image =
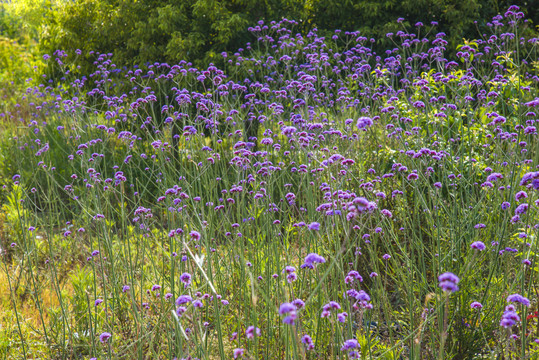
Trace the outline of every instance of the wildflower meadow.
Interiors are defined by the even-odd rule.
[[[401,17],[394,22],[401,30],[385,34],[386,52],[373,51],[374,40],[353,31],[336,31],[328,37],[314,29],[302,34],[295,20],[260,21],[249,28],[252,40],[236,51],[220,53],[220,66],[197,67],[190,62],[142,64],[130,67],[115,66],[112,54],[73,49],[46,54],[24,92],[0,108],[0,352],[3,359],[539,359],[538,248],[539,214],[539,37],[517,5],[488,21],[488,31],[451,49],[436,22],[405,25]],[[83,74],[76,66],[78,58],[93,59],[93,71]]]

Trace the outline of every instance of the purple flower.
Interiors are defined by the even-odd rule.
[[[105,343],[107,343],[109,339],[112,335],[111,334],[107,332],[103,332],[99,337],[100,342],[104,344]]]
[[[295,127],[291,126],[286,126],[282,128],[282,132],[285,136],[290,137],[298,130]]]
[[[346,340],[341,348],[341,351],[345,351],[353,349],[358,349],[361,347],[356,339],[348,339],[350,340]]]
[[[304,301],[298,298],[299,299],[295,299],[292,303],[295,307],[297,309],[302,309],[305,305]]]
[[[178,317],[182,317],[183,315],[186,311],[187,310],[186,307],[182,306],[179,306],[176,311],[176,315],[177,313]]]
[[[191,296],[187,295],[181,295],[176,299],[176,303],[178,306],[184,304],[191,302],[193,300]]]
[[[296,318],[297,317],[296,312],[291,312],[289,315],[283,318],[283,323],[288,325],[292,325],[296,324],[294,322]]]
[[[313,222],[308,225],[308,227],[309,229],[315,231],[319,231],[320,227],[320,224],[317,222]]]
[[[533,187],[537,190],[539,190],[539,171],[535,172],[530,172],[525,174],[522,178],[520,184],[522,186],[524,186],[531,182]]]
[[[188,273],[184,273],[180,276],[180,280],[185,284],[184,287],[187,288],[191,283],[191,275]]]
[[[515,326],[516,322],[520,321],[520,318],[516,312],[514,306],[510,305],[507,305],[500,321],[500,326],[504,327],[505,328],[511,328],[514,324]]]
[[[340,304],[338,302],[334,301],[330,301],[329,303],[324,306],[328,306],[331,310],[332,309],[340,310],[341,308]]]
[[[321,317],[324,318],[329,317],[331,313],[332,310],[340,310],[341,308],[340,304],[338,302],[334,301],[330,301],[329,303],[325,304],[322,308],[323,312],[322,310]]]
[[[460,280],[455,274],[449,272],[445,272],[447,273],[441,274],[438,278],[439,282],[439,286],[443,291],[450,292],[455,292],[459,289],[457,285]]]
[[[294,322],[297,316],[296,312],[296,308],[293,304],[289,303],[282,303],[279,309],[279,314],[282,316],[286,315],[283,319],[283,323],[290,325],[294,325]]]
[[[324,263],[326,262],[325,258],[315,253],[309,253],[305,258],[305,263],[300,267],[303,268],[308,268],[313,269],[316,263]]]
[[[296,310],[296,308],[293,304],[289,303],[285,303],[281,304],[279,309],[279,313],[281,316],[289,313]]]
[[[290,283],[291,283],[297,280],[297,274],[294,272],[287,275],[287,282]]]
[[[517,202],[521,200],[521,199],[528,198],[528,196],[526,192],[524,191],[520,191],[515,194],[515,199]]]
[[[392,213],[388,210],[386,209],[382,209],[381,212],[381,214],[385,216],[390,218],[392,217]]]
[[[353,282],[354,280],[358,280],[360,282],[364,281],[363,280],[363,279],[359,273],[357,271],[353,270],[349,272],[345,278],[345,284],[349,284]]]
[[[312,338],[308,335],[306,334],[302,336],[301,341],[302,343],[307,344],[312,343]]]
[[[481,303],[477,302],[472,302],[470,305],[471,308],[474,309],[482,309],[483,305]]]
[[[522,296],[519,294],[511,294],[513,295],[509,295],[507,299],[507,302],[514,302],[519,303],[528,307],[530,306],[530,301],[526,298]]]
[[[529,205],[526,203],[521,203],[515,210],[515,215],[519,215],[524,214],[527,212]]]
[[[345,323],[346,321],[346,319],[348,315],[346,312],[342,312],[344,313],[339,313],[337,316],[338,321],[342,323]]]
[[[498,180],[503,178],[503,175],[499,173],[492,173],[487,177],[487,181],[492,182],[494,182]]]
[[[236,359],[242,357],[243,357],[244,353],[245,353],[245,349],[241,348],[237,348],[233,350],[233,355],[235,360]]]
[[[256,328],[253,326],[249,326],[246,330],[246,337],[249,339],[253,339],[255,335],[257,336],[261,336],[261,331],[257,326]]]
[[[361,117],[359,118],[358,119],[356,125],[359,130],[366,129],[364,128],[370,127],[373,125],[373,121],[371,118],[367,117]]]
[[[291,274],[292,273],[296,271],[296,269],[292,266],[286,266],[284,270],[283,269],[283,273]]]
[[[531,107],[535,107],[539,106],[539,98],[535,98],[535,99],[527,103],[525,103],[526,106]]]
[[[311,337],[308,335],[306,334],[301,337],[301,342],[306,345],[307,350],[311,350],[314,349],[314,344]]]
[[[94,304],[95,306],[96,307],[102,303],[104,301],[101,299],[96,299]]]
[[[486,247],[484,243],[480,241],[475,241],[477,242],[473,242],[470,247],[473,249],[480,250],[478,251],[483,251]]]

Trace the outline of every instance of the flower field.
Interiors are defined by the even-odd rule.
[[[6,174],[0,196],[0,356],[12,359],[539,359],[538,286],[539,176],[539,38],[527,36],[528,23],[515,5],[489,23],[490,32],[450,50],[435,22],[386,34],[394,46],[382,54],[373,53],[371,40],[358,32],[335,31],[334,36],[319,36],[316,29],[304,35],[295,33],[296,21],[260,22],[249,29],[254,40],[235,52],[221,54],[225,65],[196,68],[188,62],[147,64],[131,68],[116,67],[110,54],[58,51],[45,57],[48,71],[12,104],[0,111],[0,166]],[[77,57],[95,58],[93,73],[78,74]]]

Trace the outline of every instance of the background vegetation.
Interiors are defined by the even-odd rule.
[[[4,2],[0,6],[0,33],[2,44],[0,68],[4,74],[13,74],[9,80],[24,81],[21,58],[32,64],[40,56],[64,49],[81,49],[83,55],[77,59],[77,63],[87,72],[94,61],[88,52],[113,53],[113,62],[119,67],[150,62],[176,63],[181,60],[191,61],[198,66],[205,66],[211,62],[221,65],[222,59],[219,54],[224,51],[235,51],[254,40],[246,29],[260,20],[269,21],[285,18],[299,21],[294,31],[305,33],[316,27],[321,36],[332,34],[335,29],[346,31],[361,31],[362,35],[377,40],[371,45],[381,54],[392,45],[384,34],[401,30],[401,25],[395,21],[403,17],[405,25],[414,25],[419,21],[427,25],[434,21],[439,24],[437,29],[447,34],[448,48],[451,53],[465,39],[475,38],[485,32],[491,19],[509,6],[512,2],[503,0],[471,0],[466,2],[449,0],[349,0],[345,1],[323,0],[302,1],[294,0],[240,0],[236,1],[194,0],[79,0],[73,1],[51,0],[19,0]],[[539,25],[539,4],[533,1],[523,1],[520,5],[527,19]]]

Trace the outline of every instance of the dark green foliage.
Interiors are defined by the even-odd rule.
[[[194,0],[77,0],[64,3],[50,10],[53,14],[42,35],[42,51],[50,53],[58,49],[81,49],[85,55],[92,50],[104,53],[115,52],[114,62],[120,66],[150,62],[163,62],[174,63],[184,59],[199,65],[221,62],[220,52],[235,50],[247,42],[253,40],[246,29],[261,19],[267,22],[284,18],[300,21],[300,30],[307,31],[317,27],[321,33],[331,33],[335,29],[346,31],[360,30],[363,35],[377,39],[376,49],[386,49],[391,46],[390,40],[385,37],[385,33],[398,31],[402,27],[394,21],[401,16],[411,26],[420,21],[427,25],[436,20],[440,25],[436,30],[448,33],[449,48],[454,48],[465,38],[477,37],[492,17],[504,11],[512,1],[482,0],[459,1],[451,0],[316,0],[307,2],[298,0],[242,0],[238,1]],[[537,4],[521,3],[521,10],[537,23]],[[481,19],[482,23],[474,23],[474,19]]]
[[[54,9],[55,17],[42,41],[43,52],[51,52],[57,49],[81,49],[85,55],[92,50],[103,53],[114,52],[116,62],[121,65],[138,64],[149,62],[176,62],[182,59],[187,59],[196,63],[216,61],[218,52],[237,48],[249,39],[247,28],[258,19],[280,18],[285,16],[300,17],[304,7],[300,3],[273,1],[262,2],[250,0],[240,1],[219,1],[197,0],[172,1],[154,0],[136,1],[130,0],[78,0]]]

